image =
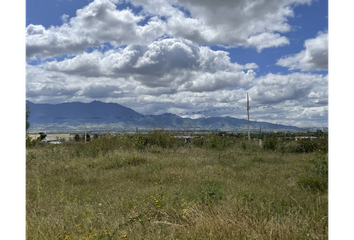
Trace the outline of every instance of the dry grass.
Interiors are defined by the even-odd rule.
[[[318,153],[297,154],[293,153],[282,154],[277,152],[267,151],[254,144],[248,144],[245,151],[240,141],[220,152],[216,150],[193,147],[163,148],[155,146],[146,147],[143,152],[117,143],[110,151],[99,152],[92,157],[84,155],[91,150],[90,143],[85,145],[71,144],[41,147],[27,150],[26,208],[27,239],[201,239],[328,239],[328,191],[318,191],[305,188],[297,183],[300,175],[311,171],[312,160],[318,158]]]

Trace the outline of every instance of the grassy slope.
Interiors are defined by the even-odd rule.
[[[320,153],[281,153],[264,150],[255,144],[238,142],[221,151],[194,147],[181,147],[168,149],[159,147],[148,147],[142,152],[123,144],[117,143],[106,152],[98,151],[89,157],[90,143],[85,145],[81,144],[39,147],[28,150],[26,162],[27,166],[26,183],[26,209],[27,239],[200,239],[328,239],[328,193],[301,187],[298,182],[303,174],[312,174],[312,160],[318,158]],[[99,144],[108,144],[103,141]]]

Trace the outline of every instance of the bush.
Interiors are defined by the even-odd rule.
[[[317,174],[324,177],[328,177],[329,173],[329,165],[328,160],[322,160],[316,163],[315,164],[315,169]]]
[[[147,137],[147,143],[150,143],[148,144],[159,146],[163,148],[172,148],[176,143],[177,145],[177,139],[173,138],[171,133],[166,132],[159,130],[154,130],[154,131],[149,133]],[[179,138],[178,140],[180,140]]]
[[[33,139],[28,135],[26,135],[26,148],[32,148],[38,145],[39,145],[40,141],[40,139]]]
[[[313,161],[314,166],[314,170],[316,173],[318,175],[324,178],[328,179],[328,160],[324,154],[319,153],[317,159]]]
[[[221,151],[224,150],[232,145],[233,141],[232,142],[230,138],[223,136],[219,136],[215,134],[211,134],[213,135],[207,135],[205,138],[203,145],[204,146],[208,149],[213,149]]]
[[[39,133],[40,135],[37,139],[41,140],[45,139],[47,135],[45,133],[41,132]]]
[[[245,141],[246,140],[242,141],[241,146],[244,151],[246,151],[247,147],[247,145]]]
[[[301,139],[297,142],[299,142],[299,147],[298,147],[299,152],[303,152],[307,153],[312,152],[317,149],[316,142],[316,141],[309,138],[305,139]]]
[[[80,141],[81,139],[80,135],[78,134],[76,134],[74,138],[76,142],[77,141]]]
[[[86,141],[90,141],[91,139],[90,135],[88,134],[86,134]],[[85,136],[82,138],[85,139]]]
[[[195,140],[194,138],[192,142],[195,147],[199,147],[200,148],[204,146],[204,143],[205,139],[203,138],[196,138]]]
[[[131,145],[133,145],[133,149],[134,148],[138,151],[144,151],[147,146],[147,138],[143,136],[139,135],[135,137],[133,141],[135,142]]]
[[[277,147],[278,143],[277,137],[276,136],[272,136],[268,138],[263,141],[263,148],[269,150],[275,151]]]
[[[204,146],[208,149],[218,149],[216,148],[220,147],[221,143],[221,137],[213,134],[214,135],[210,135],[206,136],[205,141],[205,142]]]

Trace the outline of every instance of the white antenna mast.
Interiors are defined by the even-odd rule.
[[[222,133],[224,130],[224,118],[222,118]]]
[[[250,133],[249,118],[249,109],[250,109],[249,105],[249,101],[248,92],[247,93],[247,108],[248,122],[248,139],[250,142]]]

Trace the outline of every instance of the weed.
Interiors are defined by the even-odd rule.
[[[225,183],[221,181],[217,180],[205,180],[200,186],[197,191],[199,196],[200,201],[204,204],[206,204],[214,202],[223,198],[223,194],[221,190],[223,186]]]
[[[176,134],[158,131],[147,134],[99,136],[86,143],[73,141],[68,141],[60,145],[35,146],[27,149],[26,162],[26,235],[27,239],[184,239],[326,239],[328,232],[328,194],[326,190],[328,182],[328,165],[326,145],[326,138],[313,139],[312,143],[316,146],[315,152],[305,152],[299,148],[300,142],[278,142],[275,151],[262,148],[255,142],[244,140],[244,134],[205,135],[187,145],[180,139],[172,138]]]
[[[241,163],[234,164],[232,165],[232,169],[236,171],[240,170],[245,169],[247,168],[246,164],[241,162]]]
[[[147,158],[142,156],[127,156],[124,161],[124,163],[128,164],[129,165],[133,165],[135,166],[143,164],[147,162]]]
[[[257,156],[252,158],[252,162],[264,163],[265,161],[265,159],[261,156]]]
[[[320,176],[314,174],[310,174],[308,175],[300,175],[299,179],[298,180],[298,184],[306,188],[309,188],[315,190],[324,191],[328,188],[327,183],[328,185],[328,181]]]

